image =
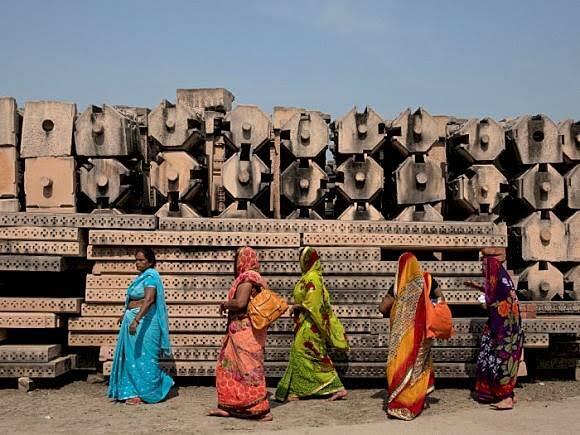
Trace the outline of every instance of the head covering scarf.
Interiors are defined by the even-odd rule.
[[[267,287],[267,282],[261,275],[259,272],[259,263],[257,253],[250,247],[246,246],[238,249],[235,260],[235,278],[228,293],[228,300],[232,299],[235,295],[238,286],[244,282],[249,282],[258,287]]]

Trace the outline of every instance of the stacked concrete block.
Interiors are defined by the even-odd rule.
[[[43,345],[4,345],[0,346],[0,378],[18,378],[18,389],[25,391],[29,391],[35,387],[34,379],[38,379],[55,378],[64,374],[75,368],[76,362],[76,355],[62,355],[61,346],[57,344]]]
[[[298,259],[300,248],[305,245],[316,246],[324,264],[326,285],[332,293],[333,307],[345,326],[352,349],[347,356],[334,355],[335,362],[344,377],[384,378],[384,363],[388,350],[389,323],[377,312],[377,305],[395,277],[397,262],[392,260],[382,260],[382,251],[397,253],[404,249],[419,252],[433,249],[470,255],[484,246],[506,245],[507,233],[505,226],[488,223],[426,223],[273,219],[191,219],[159,218],[158,230],[95,230],[90,232],[88,255],[95,265],[86,280],[86,297],[79,316],[70,320],[68,344],[80,351],[98,346],[104,374],[109,374],[118,330],[116,320],[122,311],[125,291],[134,274],[134,249],[143,244],[153,246],[157,253],[157,268],[163,278],[168,306],[170,335],[173,345],[173,358],[161,361],[161,366],[176,376],[213,376],[226,321],[219,316],[218,307],[233,279],[235,250],[240,246],[251,245],[257,250],[261,263],[261,271],[273,289],[288,297],[300,273]],[[433,351],[436,372],[439,377],[472,377],[480,336],[486,320],[482,317],[455,318],[455,336],[449,340],[435,341]],[[550,334],[575,333],[580,331],[580,319],[569,314],[580,310],[577,305],[537,302],[523,307],[527,349],[546,349],[550,343]],[[481,266],[477,260],[423,261],[422,266],[436,276],[454,310],[460,306],[465,310],[477,310],[479,292],[465,287],[464,280],[481,280]],[[279,378],[285,369],[293,337],[294,323],[285,315],[273,325],[269,332],[265,355],[267,376]]]
[[[157,145],[160,151],[151,163],[150,170],[150,185],[158,195],[154,204],[159,207],[158,214],[164,216],[168,215],[196,217],[204,207],[204,194],[203,181],[207,167],[205,149],[203,109],[191,107],[178,100],[175,105],[164,99],[148,116],[148,130],[149,140]]]
[[[226,202],[230,202],[221,213],[219,217],[246,218],[265,218],[272,210],[267,190],[273,177],[269,167],[270,149],[273,145],[272,136],[272,123],[270,117],[257,106],[249,105],[239,105],[225,115],[222,131],[227,147],[232,151],[222,165],[221,170],[223,187],[227,193]]]
[[[20,210],[20,203],[21,167],[19,159],[19,139],[20,133],[21,117],[18,111],[16,100],[10,97],[0,97],[0,211],[11,212]]]
[[[437,214],[442,214],[442,203],[446,198],[446,174],[447,170],[445,146],[445,127],[450,120],[445,116],[433,116],[424,109],[420,108],[413,112],[409,109],[403,112],[388,125],[387,133],[389,138],[387,150],[382,167],[386,167],[396,161],[396,166],[393,172],[393,185],[391,186],[395,193],[393,203],[396,209],[402,209],[396,220],[404,220],[410,217],[414,220],[419,220],[424,218],[442,220]],[[397,151],[405,159],[401,162],[392,151]]]
[[[31,379],[54,378],[73,369],[77,361],[75,355],[70,353],[63,338],[66,334],[68,317],[79,315],[84,297],[84,278],[88,269],[86,245],[87,228],[95,227],[112,229],[127,228],[154,229],[156,224],[155,216],[143,216],[95,213],[87,214],[59,213],[0,213],[0,332],[0,378],[19,378],[20,384],[31,385]]]
[[[575,122],[571,120],[567,120],[560,123],[558,127],[559,139],[562,145],[565,163],[567,168],[564,176],[565,192],[565,203],[567,210],[571,215],[565,220],[568,242],[568,261],[571,262],[571,266],[565,273],[565,286],[567,295],[574,300],[580,300],[580,239],[578,235],[580,230],[580,147],[580,122]]]
[[[73,155],[73,132],[76,113],[76,105],[72,103],[49,101],[26,102],[23,121],[21,147],[21,157],[25,159],[24,186],[26,198],[26,210],[31,212],[54,213],[74,213],[77,209],[76,195],[77,191],[76,164]]]
[[[380,162],[382,155],[382,149],[386,137],[385,121],[371,108],[367,108],[362,112],[357,112],[356,106],[345,115],[332,124],[337,162],[335,187],[338,193],[346,204],[340,209],[336,211],[339,220],[380,220],[384,219],[380,211],[381,207],[380,200],[384,185],[384,172]]]
[[[273,124],[275,139],[275,147],[280,149],[280,194],[284,201],[281,200],[281,213],[283,217],[292,218],[320,219],[325,215],[322,210],[323,200],[327,192],[328,176],[325,170],[326,154],[330,141],[330,133],[327,116],[319,112],[295,108],[275,107],[273,115]]]
[[[74,280],[65,278],[67,274],[77,274],[73,270],[79,258],[86,256],[85,245],[80,228],[43,226],[21,225],[16,225],[15,219],[26,219],[27,213],[11,213],[3,215],[0,227],[0,329],[6,332],[7,344],[0,345],[0,378],[50,378],[58,376],[70,370],[74,364],[74,356],[61,354],[61,338],[68,315],[80,313],[82,297],[81,289],[73,284],[70,288],[66,289]],[[55,344],[48,346],[44,344],[47,340]],[[22,379],[28,384],[30,380]]]
[[[123,207],[131,191],[137,197],[142,197],[140,190],[141,183],[137,181],[138,174],[143,172],[143,166],[137,156],[140,144],[139,127],[134,117],[127,116],[112,106],[104,105],[103,107],[89,106],[78,118],[75,123],[75,146],[80,165],[79,172],[80,190],[90,202],[92,208],[99,212],[110,211]]]
[[[520,286],[524,288],[524,293],[536,300],[564,299],[564,276],[559,267],[569,260],[568,251],[568,232],[559,215],[565,196],[565,180],[560,171],[564,161],[562,136],[558,133],[563,127],[557,125],[545,115],[526,116],[502,121],[506,132],[506,144],[518,166],[512,167],[512,196],[517,207],[516,214],[524,216],[511,227],[512,261],[524,269],[520,272]]]
[[[496,164],[505,149],[505,133],[503,127],[498,122],[491,118],[456,120],[447,126],[447,145],[451,155],[459,157],[462,161],[453,167],[453,178],[449,184],[450,195],[454,206],[460,208],[469,220],[481,221],[486,220],[496,220],[499,216],[501,203],[507,194],[508,181],[504,174],[499,170]]]

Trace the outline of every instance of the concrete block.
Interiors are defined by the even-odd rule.
[[[506,131],[507,144],[513,147],[520,162],[525,165],[529,165],[541,163],[559,163],[563,161],[562,145],[559,140],[558,135],[558,128],[554,122],[546,116],[541,114],[533,116],[526,115],[516,118],[503,121],[503,125]]]
[[[470,119],[465,121],[452,123],[447,126],[447,142],[452,148],[470,162],[491,162],[498,158],[501,153],[505,150],[505,133],[503,127],[498,122],[491,118],[484,118],[480,120],[476,119]]]
[[[334,123],[335,139],[338,153],[343,154],[358,154],[367,153],[372,154],[378,149],[385,139],[386,135],[385,123],[381,116],[371,108],[366,108],[360,114],[354,106],[348,113]]]
[[[75,148],[77,155],[89,157],[101,157],[130,156],[136,152],[140,144],[139,127],[135,119],[126,116],[112,106],[106,105],[100,107],[91,105],[79,116],[75,123]]]
[[[148,118],[148,134],[162,149],[181,150],[190,150],[204,144],[204,140],[203,129],[204,125],[203,118],[203,112],[198,109],[194,109],[179,103],[173,104],[164,99],[158,106],[149,113]]]
[[[219,112],[228,112],[232,110],[232,104],[236,97],[228,90],[224,88],[199,88],[197,89],[177,89],[176,92],[177,103],[182,104],[188,107],[196,109],[201,109]]]
[[[272,138],[272,124],[269,116],[256,106],[250,105],[239,105],[234,109],[228,113],[225,120],[229,125],[229,129],[225,134],[226,138],[238,149],[242,148],[242,144],[246,144],[253,150],[257,150]]]
[[[312,111],[306,111],[298,109],[278,108],[274,108],[274,119],[279,118],[281,145],[285,147],[295,158],[314,158],[327,148],[330,138],[329,128],[326,121],[320,112]]]
[[[51,211],[76,212],[76,190],[75,159],[72,157],[39,157],[27,159],[25,168],[24,181],[27,211],[34,209],[45,209],[46,212]]]
[[[554,209],[565,197],[564,179],[562,176],[552,165],[546,164],[539,164],[530,168],[523,174],[517,178],[515,182],[517,191],[516,196],[533,209],[540,210]]]
[[[21,157],[25,158],[38,157],[46,157],[51,156],[55,157],[68,156],[72,156],[73,130],[74,122],[76,114],[76,105],[72,103],[59,102],[53,101],[26,102],[23,123],[21,147]]]
[[[18,140],[19,138],[21,122],[21,117],[18,111],[16,100],[11,97],[0,97],[0,147],[13,147],[17,148],[19,144]]]
[[[19,165],[17,148],[13,147],[0,147],[0,199],[13,199],[18,197],[19,192],[20,170],[20,165]]]
[[[436,164],[426,157],[414,155],[405,159],[395,172],[395,176],[397,197],[397,203],[401,205],[406,205],[423,204],[441,201],[446,199],[446,190],[444,172],[440,164]]]
[[[116,204],[121,197],[129,190],[130,185],[126,181],[126,177],[130,176],[130,171],[120,161],[113,159],[89,159],[87,163],[80,168],[80,190],[95,204],[107,208]]]
[[[560,141],[562,145],[563,153],[569,160],[576,161],[580,161],[580,121],[575,122],[572,120],[565,120],[558,124],[558,133]]]

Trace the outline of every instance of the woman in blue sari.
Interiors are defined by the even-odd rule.
[[[173,379],[159,368],[159,354],[169,356],[171,352],[169,338],[168,319],[163,286],[159,273],[154,269],[156,261],[154,251],[149,248],[141,248],[136,251],[136,267],[140,274],[130,285],[127,290],[124,314],[119,318],[120,328],[109,382],[108,397],[120,401],[125,400],[126,404],[156,403],[164,400],[174,383]]]

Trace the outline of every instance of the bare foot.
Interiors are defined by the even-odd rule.
[[[269,413],[265,415],[259,418],[258,417],[258,421],[265,422],[271,421],[273,420],[273,416],[272,413]]]
[[[348,394],[345,388],[333,394],[328,400],[331,401],[341,400],[346,398]]]
[[[495,404],[490,405],[492,409],[497,410],[510,410],[514,408],[515,402],[513,398],[507,398]]]
[[[143,402],[139,397],[135,397],[135,398],[126,399],[125,404],[130,405],[139,405],[143,403]]]
[[[221,417],[230,417],[231,415],[227,411],[217,408],[212,408],[214,409],[210,409],[207,413],[208,416]]]
[[[299,396],[291,394],[292,395],[288,395],[286,401],[290,402],[295,401],[296,401],[300,400]]]

